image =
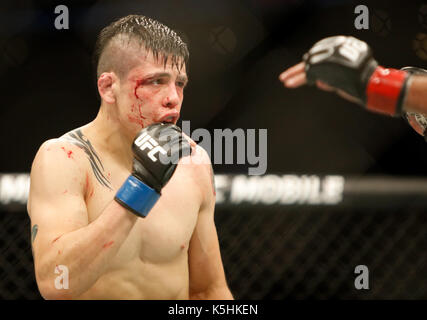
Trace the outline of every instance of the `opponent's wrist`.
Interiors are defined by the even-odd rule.
[[[369,78],[366,88],[366,102],[365,106],[368,110],[392,116],[400,116],[403,111],[403,104],[407,89],[407,84],[409,77],[409,73],[405,71],[378,66]]]
[[[160,196],[158,192],[149,186],[133,175],[130,175],[125,181],[117,192],[114,199],[121,205],[133,213],[141,217],[146,217],[158,200]]]

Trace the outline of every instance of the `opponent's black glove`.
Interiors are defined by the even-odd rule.
[[[378,65],[377,61],[373,58],[372,51],[366,43],[353,37],[341,36],[334,36],[322,40],[316,43],[303,57],[305,64],[307,80],[309,84],[313,84],[318,80],[323,82],[336,89],[339,89],[352,96],[358,99],[359,103],[372,111],[383,113],[390,115],[400,115],[402,112],[402,104],[406,89],[406,82],[408,78],[408,72],[394,69],[385,69]]]

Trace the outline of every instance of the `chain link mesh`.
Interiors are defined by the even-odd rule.
[[[30,232],[30,221],[26,213],[16,212],[0,212],[0,299],[14,300],[17,299],[25,299],[32,300],[41,298],[35,280],[34,267],[31,249]]]
[[[229,284],[237,299],[427,299],[427,279],[426,275],[427,259],[427,215],[424,209],[410,209],[389,211],[379,211],[371,209],[311,208],[254,209],[237,207],[230,210],[217,211],[216,216],[218,232],[220,238],[223,260]],[[369,290],[356,290],[354,282],[356,277],[355,270],[356,265],[366,265],[369,269]]]
[[[216,222],[227,279],[235,298],[255,300],[264,299],[427,299],[427,235],[427,215],[424,209],[403,209],[387,210],[301,207],[296,208],[237,207],[232,209],[216,208]],[[27,214],[2,212],[0,216],[1,225],[0,240],[0,299],[41,299],[35,280],[30,241],[30,223]],[[356,265],[365,265],[369,268],[370,290],[355,290],[354,281],[357,276],[354,272]]]

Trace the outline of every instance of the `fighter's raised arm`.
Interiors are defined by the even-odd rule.
[[[423,75],[425,70],[411,67],[399,70],[380,66],[373,56],[371,48],[364,42],[353,37],[341,36],[334,36],[318,41],[303,57],[303,61],[289,68],[280,74],[279,78],[286,88],[295,88],[307,84],[314,84],[322,90],[333,91],[348,100],[359,104],[371,111],[393,116],[399,116],[404,115],[417,132],[424,134],[425,128],[423,114],[427,114],[427,77]]]
[[[31,187],[28,205],[28,210],[32,226],[32,241],[36,278],[41,295],[46,299],[71,299],[76,298],[93,286],[115,255],[136,221],[137,217],[130,213],[116,202],[111,200],[98,218],[90,224],[86,203],[94,187],[89,183],[90,167],[86,163],[84,151],[63,139],[55,139],[47,142],[42,145],[35,158],[31,172]],[[70,280],[66,285],[66,290],[60,290],[55,279],[63,266],[67,267],[67,273]]]

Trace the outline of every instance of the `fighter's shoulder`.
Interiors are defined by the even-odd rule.
[[[64,135],[58,138],[49,139],[42,143],[37,152],[33,162],[33,169],[41,165],[49,168],[53,170],[56,168],[61,169],[81,168],[84,164],[84,152],[79,146],[74,143]]]
[[[207,167],[209,168],[212,166],[211,159],[208,153],[204,148],[199,145],[196,145],[193,151],[192,156],[196,161],[192,160],[197,164],[201,164],[203,167]]]
[[[197,176],[198,184],[201,189],[203,196],[202,207],[208,206],[211,207],[215,202],[215,188],[214,175],[210,156],[206,150],[202,146],[195,144],[192,149],[192,153],[189,158],[191,162],[191,166],[193,174]]]
[[[187,163],[190,165],[191,171],[193,175],[197,176],[198,184],[202,191],[203,195],[211,194],[211,189],[215,190],[214,182],[214,178],[212,165],[211,161],[210,156],[206,150],[201,146],[196,143],[188,137],[186,138],[191,140],[192,150],[191,156],[187,157],[183,159],[183,163]],[[209,199],[212,197],[204,197],[204,203]]]
[[[192,150],[191,155],[191,163],[194,164],[211,165],[211,161],[209,155],[205,149],[199,145],[187,135],[183,133],[184,138],[190,143],[191,149]]]

